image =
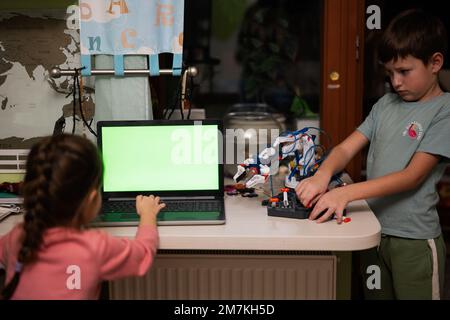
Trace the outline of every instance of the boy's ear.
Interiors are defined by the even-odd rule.
[[[434,53],[430,59],[431,71],[434,73],[438,73],[442,67],[444,62],[444,58],[442,53],[436,52],[438,53]]]

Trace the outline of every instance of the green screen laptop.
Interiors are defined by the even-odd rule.
[[[114,226],[138,226],[139,219],[135,207],[135,197],[140,194],[160,196],[166,206],[158,216],[158,225],[184,225],[225,224],[223,190],[222,137],[222,125],[220,121],[210,120],[180,120],[145,120],[141,121],[101,121],[97,122],[98,144],[104,166],[102,191],[103,201],[101,213],[90,225],[95,227]]]

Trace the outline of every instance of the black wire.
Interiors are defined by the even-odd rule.
[[[179,103],[177,102],[178,105],[180,110],[181,118],[183,121],[184,119],[184,115],[183,108],[184,110],[183,102],[185,101],[182,99],[186,97],[181,97],[182,93],[180,93]]]
[[[194,87],[194,83],[193,78],[191,75],[189,78],[189,89],[186,91],[188,92],[187,97],[184,98],[188,101],[189,107],[188,112],[187,119],[190,119],[192,107],[192,98]]]
[[[176,108],[177,104],[179,104],[181,96],[181,89],[182,81],[182,77],[181,75],[177,88],[175,95],[172,99],[172,100],[176,100],[175,101],[172,106],[171,111],[167,118],[168,119],[170,119],[172,115]],[[164,114],[164,118],[166,118],[166,115],[168,111],[168,109],[166,109],[166,111]]]
[[[76,100],[75,102],[76,96],[76,80],[78,77],[78,72],[76,68],[73,80],[73,87],[72,91],[73,97],[73,101],[72,105],[73,107],[72,118],[73,122],[72,129],[72,134],[75,134],[76,113]]]
[[[171,108],[167,108],[166,111],[167,119],[170,119],[180,99],[179,98],[181,91],[180,86],[181,88],[181,78],[178,84],[175,95],[172,98],[172,102],[173,102]],[[169,111],[170,109],[170,113],[167,115],[167,114]],[[173,101],[174,99],[176,101]]]
[[[318,131],[319,134],[322,133],[327,137],[330,149],[332,147],[332,143],[333,143],[332,139],[329,133],[322,129],[317,127],[312,127],[312,126],[307,128],[312,129]]]
[[[78,94],[79,108],[82,120],[84,124],[92,134],[96,137],[97,137],[97,135],[95,131],[91,128],[92,120],[93,120],[92,118],[89,124],[88,124],[85,118],[84,113],[82,106],[81,88],[78,76],[76,75],[76,82],[78,90]],[[75,73],[77,74],[77,72]]]

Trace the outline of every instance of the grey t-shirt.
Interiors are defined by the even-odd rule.
[[[441,160],[421,185],[412,190],[380,198],[368,199],[369,205],[376,215],[382,227],[382,233],[389,235],[414,239],[430,239],[439,236],[441,231],[436,205],[439,200],[436,186],[443,174],[450,157],[450,93],[445,93],[425,102],[404,102],[398,95],[390,93],[382,97],[373,107],[370,113],[363,123],[357,129],[371,141],[367,161],[367,178],[372,179],[405,169],[416,152],[424,152],[441,156]]]

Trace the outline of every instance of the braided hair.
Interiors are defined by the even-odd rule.
[[[26,172],[22,192],[24,203],[25,214],[23,226],[24,234],[22,245],[17,258],[17,262],[13,278],[4,289],[2,293],[2,298],[7,299],[11,298],[19,282],[23,266],[36,261],[37,253],[42,243],[45,230],[58,226],[73,226],[81,228],[85,221],[81,218],[80,207],[86,197],[93,188],[97,188],[100,184],[102,172],[102,165],[96,148],[89,140],[75,135],[62,134],[44,138],[31,148],[26,165]]]

